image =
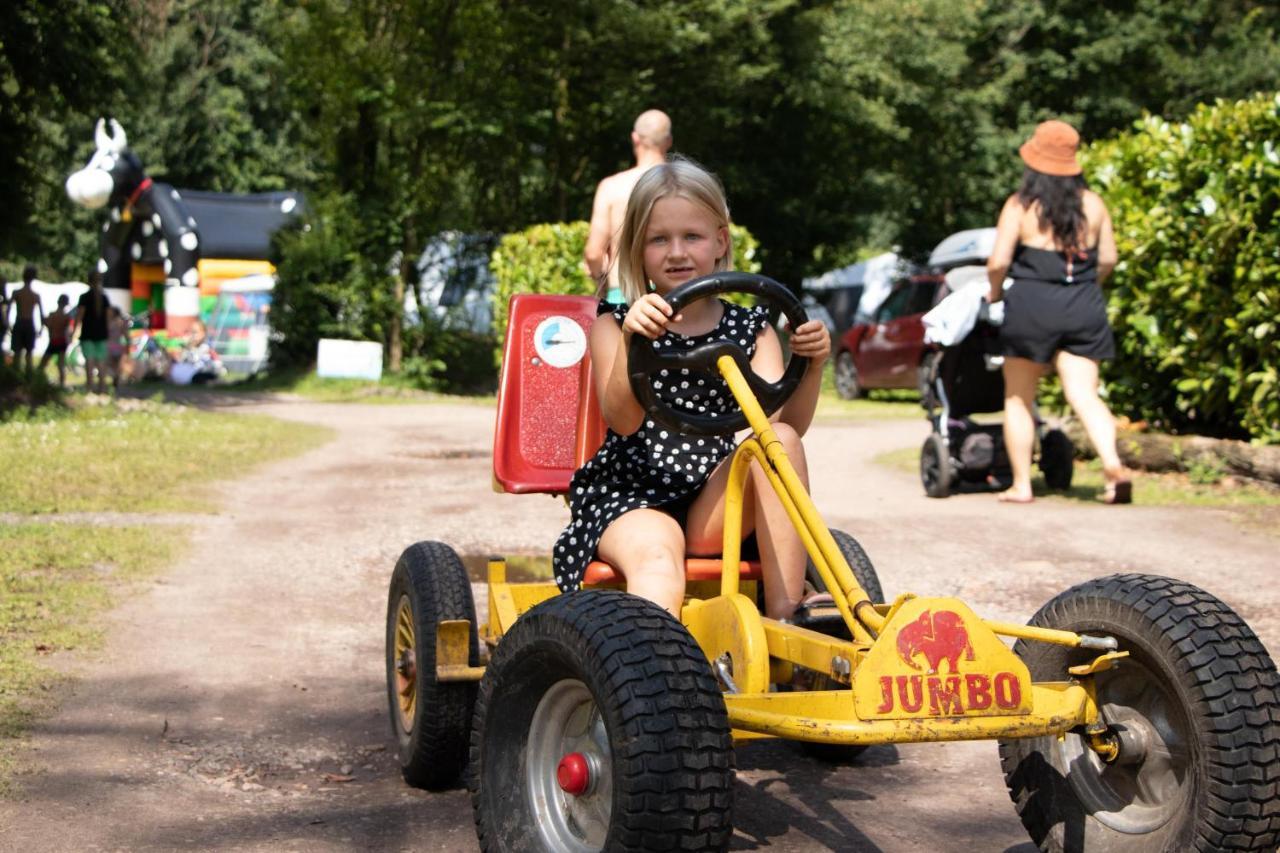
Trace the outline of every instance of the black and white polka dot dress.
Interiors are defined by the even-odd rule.
[[[691,501],[720,461],[737,447],[733,436],[700,436],[680,434],[647,419],[636,432],[626,437],[609,430],[599,451],[574,474],[568,496],[573,519],[557,540],[553,553],[553,569],[556,583],[563,592],[578,589],[587,565],[594,559],[599,540],[609,524],[628,510]],[[736,411],[738,406],[718,372],[664,369],[652,380],[655,393],[672,408],[714,417]],[[723,302],[723,316],[714,329],[702,335],[684,336],[670,331],[652,343],[655,349],[687,350],[714,338],[732,339],[750,356],[754,354],[757,337],[769,321],[764,308],[749,309]],[[610,310],[620,326],[630,306],[606,306],[601,311]]]

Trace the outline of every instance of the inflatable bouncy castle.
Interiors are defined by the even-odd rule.
[[[128,147],[124,129],[113,118],[109,124],[99,119],[95,131],[96,150],[86,166],[68,177],[65,188],[72,201],[91,209],[109,206],[108,220],[103,224],[98,268],[110,300],[131,314],[150,311],[150,326],[176,337],[185,334],[198,318],[208,324],[223,282],[275,273],[268,259],[272,234],[301,213],[302,195],[292,191],[241,195],[178,189],[147,177],[138,157]]]

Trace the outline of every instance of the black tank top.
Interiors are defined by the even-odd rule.
[[[1097,284],[1097,248],[1067,253],[1049,249],[1036,248],[1020,244],[1016,247],[1009,274],[1015,281],[1027,280],[1060,285]]]

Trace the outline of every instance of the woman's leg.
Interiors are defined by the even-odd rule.
[[[685,584],[684,566],[685,538],[678,522],[665,512],[648,508],[630,510],[616,519],[607,527],[597,547],[598,557],[618,569],[626,580],[627,592],[657,603],[678,618],[683,600]]]
[[[757,535],[764,581],[766,615],[771,618],[790,618],[803,597],[807,555],[800,537],[763,471],[753,463],[744,496],[743,536],[754,530]],[[689,553],[719,553],[723,546],[724,500],[731,459],[726,459],[716,470],[690,508],[687,530]],[[773,428],[802,482],[808,487],[807,463],[801,439],[792,427],[783,423],[774,423]]]
[[[1006,448],[1013,474],[1012,486],[1002,495],[1002,499],[1016,501],[1028,501],[1032,499],[1031,474],[1031,460],[1035,433],[1034,406],[1038,383],[1043,371],[1043,366],[1029,359],[1007,356],[1003,364],[1003,374],[1005,387],[1005,406],[1003,431]]]
[[[1105,475],[1110,482],[1129,478],[1117,452],[1115,420],[1111,412],[1098,395],[1099,379],[1098,363],[1091,359],[1064,351],[1058,351],[1055,362],[1067,400],[1080,419],[1092,444],[1103,465]]]

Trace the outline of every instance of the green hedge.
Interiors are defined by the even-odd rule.
[[[1162,428],[1209,435],[1248,437],[1264,443],[1280,443],[1280,200],[1280,95],[1265,95],[1250,100],[1203,105],[1181,125],[1150,116],[1119,138],[1094,144],[1085,155],[1090,184],[1106,199],[1115,224],[1120,263],[1108,285],[1110,318],[1117,337],[1118,358],[1108,369],[1110,398],[1116,411],[1143,418]]]
[[[579,221],[570,223],[539,224],[504,236],[491,258],[491,268],[496,278],[493,310],[495,333],[499,348],[496,354],[497,362],[501,361],[501,345],[505,339],[509,300],[515,293],[590,294],[595,293],[595,284],[586,274],[582,259],[589,226],[587,222]],[[758,243],[748,230],[737,224],[730,227],[734,246],[734,269],[750,272],[760,272],[760,266],[756,259]]]

